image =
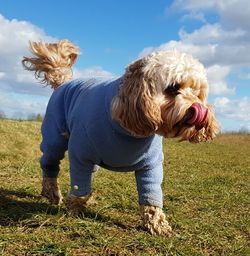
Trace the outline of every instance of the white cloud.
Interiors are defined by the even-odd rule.
[[[243,97],[242,99],[232,100],[226,97],[219,97],[215,99],[214,103],[216,110],[217,114],[223,117],[234,120],[238,121],[242,121],[246,123],[250,123],[250,113],[249,108],[250,110],[250,98],[248,97]]]
[[[1,14],[0,16],[0,74],[5,74],[0,76],[0,92],[6,92],[25,93],[39,95],[48,95],[48,92],[45,92],[42,88],[38,86],[34,86],[36,80],[28,72],[24,70],[21,64],[21,60],[23,56],[28,54],[28,44],[29,40],[34,41],[55,41],[56,39],[46,35],[44,31],[35,26],[28,22],[23,21],[11,20],[5,19]]]
[[[4,73],[6,72],[0,72],[0,79],[4,78],[6,74]]]
[[[207,24],[198,29],[194,30],[193,32],[189,33],[182,29],[179,31],[179,35],[180,39],[177,41],[173,40],[156,47],[148,47],[143,50],[140,54],[140,56],[144,56],[153,51],[158,50],[164,50],[171,49],[175,48],[181,51],[187,52],[193,55],[197,58],[206,66],[218,64],[222,65],[235,66],[249,65],[250,61],[250,55],[246,53],[250,47],[250,40],[248,40],[248,33],[241,29],[227,31],[222,28],[220,24],[216,23],[217,24]]]
[[[204,2],[200,3],[190,0],[192,1],[174,1],[180,5],[179,7],[189,11],[189,13],[210,10],[217,11],[220,19],[219,22],[211,24],[206,24],[190,33],[187,33],[183,28],[179,33],[181,44],[188,45],[190,51],[194,48],[192,53],[202,61],[207,66],[214,65],[231,66],[236,68],[241,67],[250,66],[250,55],[246,54],[250,47],[250,24],[248,21],[250,10],[250,6],[247,1],[243,0],[234,1],[236,0],[208,1],[209,4]],[[246,8],[242,8],[242,6],[246,6]],[[242,17],[246,17],[243,20]],[[237,20],[237,22],[233,21]]]
[[[205,16],[212,11],[218,13],[220,19],[220,23],[224,26],[228,28],[236,28],[240,27],[248,30],[250,27],[249,19],[250,7],[248,0],[219,0],[221,1],[215,0],[204,1],[194,0],[175,0],[170,7],[167,8],[166,13],[177,12],[185,12],[185,15],[196,14],[202,13]]]
[[[8,92],[4,93],[2,92],[0,96],[1,107],[1,111],[2,111],[9,117],[22,118],[26,118],[30,115],[28,114],[33,114],[44,113],[46,108],[48,98],[44,96],[37,97],[30,95],[12,93]]]
[[[213,65],[208,68],[207,71],[208,80],[210,89],[209,89],[211,94],[216,95],[234,95],[235,93],[235,87],[231,88],[228,86],[226,80],[225,80],[228,74],[230,73],[231,69],[229,66],[225,66]]]
[[[181,21],[183,22],[187,20],[196,20],[200,21],[204,23],[206,22],[206,19],[203,13],[199,12],[192,12],[187,14],[186,14],[182,16]]]
[[[165,12],[167,15],[173,13],[173,12],[175,13],[179,12],[184,11],[188,13],[195,13],[206,10],[211,9],[216,7],[217,1],[215,0],[204,1],[194,0],[174,0],[170,6],[166,8]]]
[[[241,76],[238,76],[241,78],[239,79],[246,80],[250,80],[250,70],[247,70],[243,73],[239,75]],[[250,67],[248,68],[250,69]]]
[[[98,66],[94,66],[96,67],[92,67],[85,69],[81,70],[77,69],[74,69],[74,77],[77,78],[107,78],[107,79],[115,77],[113,76],[115,75],[107,71],[105,71],[102,67]]]
[[[216,23],[212,24],[207,24],[198,29],[193,31],[192,33],[188,33],[181,29],[179,34],[181,40],[187,43],[203,44],[207,44],[208,42],[211,44],[215,43],[218,44],[222,42],[229,41],[230,39],[230,43],[238,41],[240,39],[244,39],[245,35],[246,37],[246,33],[244,30],[237,28],[239,29],[231,30],[224,30],[220,24],[219,23]]]
[[[246,29],[244,30],[249,30],[250,28],[249,18],[250,8],[249,1],[247,0],[233,0],[227,1],[229,0],[225,0],[221,1],[217,1],[217,4],[216,8],[220,14],[222,26],[223,25],[227,27],[234,28],[240,27]]]

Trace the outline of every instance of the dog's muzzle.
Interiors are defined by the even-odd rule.
[[[199,130],[204,127],[204,125],[206,122],[208,114],[208,108],[199,103],[193,103],[189,109],[188,110],[187,116],[186,123],[190,125],[195,125],[196,129]]]

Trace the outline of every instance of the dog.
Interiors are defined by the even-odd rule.
[[[126,68],[124,75],[118,78],[109,80],[93,79],[72,79],[72,67],[76,60],[79,53],[79,48],[67,40],[62,40],[56,43],[30,42],[31,57],[23,57],[22,64],[26,70],[34,72],[35,76],[40,82],[51,86],[54,91],[49,101],[41,129],[42,133],[41,152],[42,150],[41,167],[43,172],[42,195],[48,198],[51,203],[59,205],[62,201],[62,196],[57,181],[60,162],[64,157],[64,153],[68,150],[70,166],[70,191],[65,201],[67,209],[71,212],[77,214],[84,211],[93,201],[91,186],[92,175],[96,167],[100,166],[113,171],[134,171],[136,179],[143,228],[152,234],[161,234],[169,236],[173,234],[173,230],[168,223],[162,210],[163,198],[161,186],[163,178],[163,163],[162,138],[177,138],[196,143],[213,139],[219,131],[219,125],[214,113],[212,106],[207,103],[208,84],[204,67],[199,61],[190,55],[173,50],[155,52],[132,63]]]

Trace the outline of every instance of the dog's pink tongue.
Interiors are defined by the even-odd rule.
[[[192,118],[188,120],[188,124],[202,126],[202,124],[206,121],[208,114],[208,109],[201,104],[199,103],[193,103],[191,107],[189,108],[192,110],[193,114]]]

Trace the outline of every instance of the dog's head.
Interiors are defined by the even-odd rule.
[[[178,137],[182,140],[188,140],[192,142],[198,142],[213,139],[219,131],[219,126],[211,106],[207,104],[208,85],[205,70],[202,64],[190,55],[173,51],[159,51],[136,61],[127,67],[126,71],[123,77],[123,83],[118,94],[114,99],[112,105],[112,114],[114,119],[120,123],[120,125],[136,136],[148,136],[155,133],[163,135],[165,137]]]

